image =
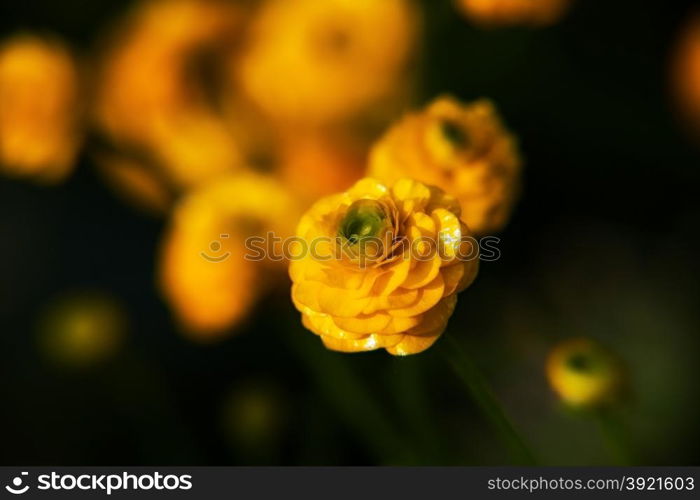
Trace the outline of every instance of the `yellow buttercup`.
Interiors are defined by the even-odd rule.
[[[403,179],[388,185],[371,178],[363,178],[347,191],[321,199],[302,217],[297,230],[297,258],[291,260],[292,297],[306,327],[319,336],[328,349],[349,352],[367,351],[382,348],[395,355],[406,355],[420,352],[431,346],[443,332],[456,304],[456,294],[470,285],[478,272],[478,250],[466,225],[460,219],[460,207],[456,200],[439,189],[410,179]]]
[[[622,370],[619,362],[615,356],[597,342],[587,338],[573,338],[559,343],[549,354],[546,366],[547,376],[551,387],[564,402],[572,406],[585,407],[597,406],[613,401],[619,394],[622,383]]]
[[[461,205],[463,218],[475,234],[488,235],[502,229],[508,221],[519,190],[521,162],[515,138],[503,125],[493,104],[487,100],[481,100],[465,105],[450,97],[440,97],[421,111],[409,114],[392,127],[374,147],[370,158],[369,175],[390,183],[404,177],[409,177],[441,188],[457,198]]]

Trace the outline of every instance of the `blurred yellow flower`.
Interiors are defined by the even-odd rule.
[[[561,342],[553,348],[548,357],[546,365],[547,377],[552,388],[565,403],[577,407],[588,407],[597,406],[612,402],[619,394],[622,384],[623,373],[619,360],[609,351],[592,339],[584,338],[573,338]]]
[[[291,236],[299,214],[296,204],[287,191],[273,179],[253,174],[227,176],[191,192],[176,205],[170,225],[164,239],[159,266],[159,280],[162,291],[186,333],[203,340],[217,338],[244,319],[257,300],[278,275],[282,275],[286,264],[269,260],[254,261],[246,259],[245,239],[251,236],[263,236],[269,231],[281,239]]]
[[[207,181],[217,175],[236,169],[242,162],[236,143],[223,118],[217,112],[215,91],[221,82],[216,81],[217,60],[224,60],[233,48],[241,31],[242,13],[234,4],[221,0],[152,0],[139,4],[111,42],[98,72],[98,81],[93,114],[98,125],[117,147],[147,152],[160,170],[167,174],[174,187],[188,188]]]
[[[75,368],[83,368],[102,362],[115,354],[120,348],[126,334],[127,320],[125,313],[115,299],[105,293],[84,291],[65,295],[53,301],[40,313],[39,324],[39,347],[44,355],[57,364]]]
[[[363,156],[355,146],[338,138],[331,137],[327,134],[315,133],[301,133],[297,132],[282,140],[278,172],[281,179],[299,198],[302,203],[307,207],[320,198],[347,189],[363,177],[365,166]]]
[[[364,178],[346,192],[320,199],[302,218],[297,229],[297,245],[290,263],[293,302],[302,315],[304,325],[320,337],[328,349],[349,352],[366,351],[382,348],[395,355],[406,355],[420,352],[431,346],[443,332],[456,304],[456,294],[471,284],[478,270],[478,247],[467,238],[469,230],[460,220],[460,207],[456,200],[439,189],[408,179],[399,180],[390,187],[374,179]]]
[[[691,125],[695,127],[695,132],[700,131],[700,14],[694,14],[682,30],[679,41],[672,59],[672,82],[678,107],[683,115],[690,120]]]
[[[397,87],[405,86],[408,67],[416,43],[418,18],[411,0],[268,0],[261,8],[251,28],[250,37],[242,53],[238,73],[242,88],[267,114],[281,121],[314,125],[338,121],[352,117],[372,106],[380,107]]]
[[[78,150],[82,142],[81,111],[78,100],[80,92],[78,70],[74,60],[66,48],[58,42],[29,35],[19,35],[4,42],[0,47],[0,171],[15,176],[27,176],[46,182],[56,182],[65,178],[74,166]]]
[[[223,430],[231,445],[236,451],[243,452],[246,459],[269,461],[275,452],[281,432],[288,421],[286,403],[282,389],[270,381],[264,380],[248,380],[232,389],[225,399],[222,414]]]
[[[487,100],[479,100],[465,106],[451,97],[441,97],[432,102],[425,110],[407,115],[386,133],[384,137],[376,143],[371,152],[368,174],[389,183],[404,177],[409,177],[441,188],[457,198],[461,205],[463,218],[476,235],[485,235],[498,231],[507,223],[519,190],[521,163],[515,138],[504,127],[493,104]]]
[[[544,26],[553,24],[560,20],[569,8],[571,0],[456,0],[458,7],[471,20],[479,24],[490,26],[524,25],[537,26]]]

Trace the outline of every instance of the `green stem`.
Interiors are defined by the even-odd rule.
[[[534,456],[512,424],[494,395],[480,371],[458,341],[450,335],[445,335],[443,341],[439,343],[439,347],[458,376],[465,385],[478,406],[486,418],[494,428],[508,450],[513,460],[519,464],[534,465],[536,461]]]
[[[605,409],[601,409],[595,412],[595,418],[611,455],[619,465],[633,465],[635,461],[627,443],[628,443],[623,429],[615,415],[612,414],[610,410]]]
[[[433,407],[427,395],[424,365],[426,358],[421,356],[411,356],[404,358],[395,358],[391,360],[390,367],[393,391],[400,414],[405,423],[406,429],[420,452],[420,460],[419,465],[446,465],[443,461],[443,443],[438,430],[438,424],[432,412]]]
[[[397,425],[385,413],[368,391],[367,384],[362,382],[351,369],[346,360],[347,355],[333,352],[325,349],[317,338],[305,331],[293,330],[290,336],[290,345],[304,362],[323,395],[349,428],[362,439],[377,461],[383,464],[416,464],[417,456],[407,441],[397,430]]]

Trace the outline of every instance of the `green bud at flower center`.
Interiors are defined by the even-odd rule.
[[[573,353],[566,361],[568,367],[575,371],[584,373],[589,372],[595,371],[595,366],[597,363],[591,357],[591,356],[584,353]]]
[[[469,144],[469,139],[467,134],[461,126],[453,121],[445,119],[442,119],[439,124],[440,130],[444,138],[456,148],[466,148]]]
[[[353,244],[357,243],[368,238],[381,238],[387,229],[391,228],[391,221],[383,206],[379,202],[372,200],[358,200],[351,205],[340,224],[339,230],[339,234]]]

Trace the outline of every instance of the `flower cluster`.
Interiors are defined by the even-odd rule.
[[[513,136],[503,126],[492,104],[486,100],[464,105],[450,98],[440,98],[425,110],[409,114],[375,142],[411,100],[416,84],[422,14],[415,0],[266,0],[258,4],[220,0],[144,0],[135,2],[85,63],[87,71],[79,70],[74,56],[60,43],[29,36],[12,39],[0,47],[0,167],[3,172],[28,175],[41,180],[61,180],[71,171],[83,142],[87,156],[110,186],[133,205],[169,220],[158,262],[158,281],[163,294],[183,330],[200,338],[215,338],[243,321],[266,289],[284,275],[285,264],[245,260],[247,238],[273,232],[278,239],[290,235],[300,212],[322,197],[301,223],[304,240],[317,221],[337,259],[332,262],[315,261],[312,256],[292,264],[295,304],[304,310],[304,322],[335,350],[364,350],[383,347],[395,354],[419,353],[441,334],[456,302],[456,292],[470,284],[479,266],[475,255],[455,251],[476,243],[463,241],[470,234],[487,235],[505,226],[518,192],[520,161]],[[344,194],[322,198],[347,189],[366,175],[378,180],[364,180]],[[311,290],[320,285],[318,304]],[[339,291],[328,300],[325,293]]]
[[[458,292],[469,286],[477,274],[478,262],[473,249],[466,253],[462,246],[472,244],[464,238],[471,233],[459,217],[461,212],[458,202],[438,188],[405,178],[389,186],[372,178],[365,178],[343,193],[327,197],[317,202],[302,218],[297,229],[297,236],[306,242],[322,239],[328,242],[327,247],[290,263],[290,275],[293,282],[292,297],[306,327],[319,336],[328,348],[348,352],[365,351],[383,348],[395,355],[415,354],[429,348],[442,334],[455,306]],[[338,241],[345,246],[339,258],[335,246]],[[441,245],[441,251],[431,251],[430,241]],[[472,254],[472,259],[460,259],[459,255]],[[417,258],[415,247],[427,258]]]

